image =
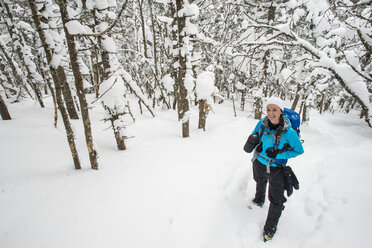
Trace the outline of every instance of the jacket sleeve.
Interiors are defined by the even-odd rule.
[[[264,119],[261,119],[257,124],[255,128],[252,133],[254,133],[259,134],[260,128],[262,124],[262,120]]]
[[[294,130],[291,128],[286,132],[287,138],[285,142],[281,142],[279,149],[281,149],[284,145],[284,143],[288,143],[290,147],[290,149],[282,153],[278,154],[276,158],[279,159],[287,159],[295,157],[304,153],[304,150],[301,141]]]

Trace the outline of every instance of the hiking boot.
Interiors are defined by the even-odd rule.
[[[255,197],[252,201],[253,204],[257,206],[262,207],[264,205],[264,201],[259,200],[256,198]]]
[[[274,236],[275,232],[268,231],[264,231],[263,236],[263,238],[264,242],[272,240],[273,236]]]

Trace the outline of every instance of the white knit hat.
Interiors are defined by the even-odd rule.
[[[272,104],[277,105],[283,112],[284,110],[284,103],[280,98],[276,97],[270,97],[267,102],[266,106],[270,104]]]

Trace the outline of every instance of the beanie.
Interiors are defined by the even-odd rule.
[[[276,97],[270,97],[267,102],[267,105],[272,104],[277,105],[283,112],[284,110],[284,103],[280,98]]]

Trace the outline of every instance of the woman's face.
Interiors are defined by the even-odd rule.
[[[268,106],[267,104],[266,112],[269,119],[273,124],[277,124],[279,123],[279,119],[282,112],[280,108],[276,105],[274,104],[269,104]]]

